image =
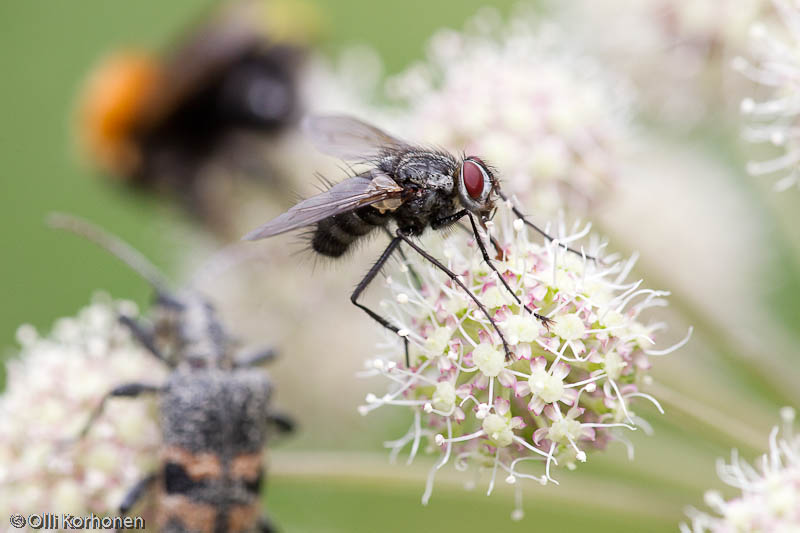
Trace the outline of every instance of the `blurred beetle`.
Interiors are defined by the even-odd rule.
[[[79,133],[91,161],[105,173],[129,184],[167,194],[184,204],[191,212],[212,225],[219,224],[216,205],[234,169],[268,183],[275,180],[270,166],[260,154],[258,142],[276,137],[292,125],[299,113],[298,70],[305,55],[301,44],[314,29],[314,13],[293,1],[291,10],[278,0],[240,0],[227,3],[203,24],[189,33],[163,57],[135,51],[118,52],[108,57],[93,70],[83,92],[79,109]],[[298,19],[308,22],[304,26],[291,22]],[[226,172],[213,172],[219,166]]]
[[[148,326],[128,316],[119,317],[143,346],[172,370],[165,384],[129,383],[115,387],[102,400],[81,433],[82,438],[102,412],[107,400],[117,397],[137,397],[148,393],[159,397],[162,438],[159,471],[146,476],[129,491],[120,506],[120,512],[125,515],[150,490],[156,491],[157,521],[161,532],[275,532],[269,520],[261,514],[260,497],[264,476],[263,449],[274,432],[290,432],[295,425],[289,417],[272,411],[271,400],[273,385],[266,374],[252,367],[274,360],[275,354],[271,348],[235,357],[236,343],[225,329],[211,304],[195,291],[169,291],[164,276],[138,252],[117,238],[80,219],[66,215],[50,215],[50,226],[78,234],[108,250],[149,281],[156,291],[153,326]]]

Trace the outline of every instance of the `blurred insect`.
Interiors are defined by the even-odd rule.
[[[261,515],[260,496],[264,476],[263,449],[274,431],[289,432],[295,424],[287,416],[274,412],[271,407],[272,384],[266,374],[252,367],[275,359],[275,352],[269,348],[234,357],[236,343],[225,329],[211,304],[195,291],[173,292],[168,290],[165,277],[138,252],[117,238],[82,220],[66,215],[52,215],[49,220],[51,226],[76,233],[108,250],[149,281],[156,291],[155,322],[152,328],[124,315],[119,318],[147,350],[172,370],[165,384],[129,383],[115,387],[102,400],[81,433],[82,438],[102,412],[109,398],[157,395],[159,399],[162,436],[160,471],[148,475],[134,486],[124,498],[119,510],[124,515],[150,490],[155,490],[159,530],[165,532],[186,532],[191,531],[228,532],[275,531],[269,520]]]
[[[324,192],[302,201],[284,213],[246,235],[243,239],[254,240],[270,237],[304,226],[315,225],[311,239],[311,246],[314,251],[328,257],[340,257],[356,242],[377,228],[386,228],[391,221],[397,227],[388,246],[351,295],[351,301],[384,327],[399,334],[399,328],[357,300],[401,243],[405,243],[443,272],[469,295],[490,322],[502,341],[507,358],[510,353],[505,337],[485,306],[453,272],[413,241],[429,227],[435,230],[449,227],[466,217],[485,261],[519,305],[523,304],[498,271],[488,253],[478,229],[479,224],[483,229],[494,214],[496,197],[507,200],[491,167],[475,156],[456,157],[446,152],[410,145],[369,124],[348,116],[322,116],[307,118],[303,126],[320,151],[345,159],[368,164],[371,168],[332,186]],[[508,202],[517,217],[550,240],[548,235],[526,219],[518,209]],[[553,321],[525,306],[526,310],[548,327]],[[491,239],[499,258],[504,257],[499,244]],[[409,361],[407,337],[403,336],[407,366]],[[578,252],[565,246],[569,251]]]
[[[164,59],[138,52],[120,52],[105,60],[90,76],[80,106],[80,132],[93,162],[105,172],[131,185],[154,189],[177,198],[192,212],[213,225],[226,215],[216,206],[227,185],[220,182],[222,174],[229,183],[232,169],[266,182],[276,179],[257,142],[279,135],[296,122],[299,105],[297,72],[304,56],[303,48],[275,27],[276,9],[266,9],[279,3],[242,0],[230,3],[201,27],[186,37]],[[229,172],[214,172],[215,164]]]

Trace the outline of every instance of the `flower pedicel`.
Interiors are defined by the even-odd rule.
[[[112,402],[85,438],[75,441],[76,436],[109,388],[126,381],[158,378],[164,374],[163,369],[132,337],[128,328],[118,322],[119,313],[136,316],[136,306],[132,302],[111,300],[102,294],[74,317],[60,318],[49,335],[39,335],[31,325],[20,326],[17,334],[21,347],[19,356],[8,361],[8,386],[0,398],[0,514],[7,517],[12,513],[29,514],[35,512],[72,513],[76,515],[103,514],[118,507],[127,489],[154,467],[157,461],[160,436],[154,402]]]

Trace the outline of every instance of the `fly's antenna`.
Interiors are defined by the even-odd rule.
[[[46,219],[47,225],[52,228],[67,231],[82,237],[100,247],[116,257],[152,285],[159,294],[169,293],[170,282],[159,269],[152,264],[143,254],[118,237],[83,219],[72,215],[61,213],[50,213]]]

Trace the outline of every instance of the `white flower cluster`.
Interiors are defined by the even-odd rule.
[[[617,68],[635,84],[643,107],[652,115],[680,127],[690,126],[706,116],[709,110],[719,109],[729,94],[743,94],[735,76],[729,75],[729,61],[746,47],[748,26],[769,6],[769,0],[703,0],[681,1],[655,0],[578,0],[571,2],[553,2],[565,27],[571,28],[577,38],[583,41],[612,68]]]
[[[627,131],[630,100],[629,89],[591,59],[566,47],[563,33],[556,26],[535,23],[533,15],[520,9],[504,24],[496,10],[487,8],[478,12],[463,31],[439,30],[430,41],[427,60],[412,66],[405,72],[389,80],[387,88],[390,95],[406,102],[409,108],[405,124],[399,126],[411,139],[478,156],[501,168],[506,191],[518,196],[528,208],[545,209],[553,214],[563,207],[583,209],[593,200],[597,200],[616,178],[615,162],[629,140]]]
[[[780,410],[784,425],[782,437],[778,438],[779,428],[774,428],[769,437],[769,452],[752,466],[739,458],[737,452],[733,451],[730,464],[718,462],[718,471],[721,481],[741,491],[741,495],[726,501],[718,491],[708,491],[705,496],[706,503],[715,512],[717,516],[690,509],[687,513],[692,520],[691,525],[681,524],[682,533],[715,533],[752,532],[795,533],[800,531],[800,434],[795,434],[792,427],[796,411],[788,406]]]
[[[425,441],[427,450],[440,450],[441,458],[431,473],[423,501],[430,497],[435,471],[452,461],[459,470],[471,464],[491,469],[490,493],[499,471],[510,484],[523,477],[554,484],[553,466],[573,468],[587,459],[587,451],[604,448],[609,441],[621,441],[631,447],[622,430],[650,427],[634,411],[636,399],[645,399],[661,409],[656,399],[640,390],[649,380],[650,355],[662,355],[672,350],[652,350],[654,333],[664,324],[641,322],[640,315],[645,309],[666,305],[665,292],[641,288],[641,281],[626,281],[635,260],[621,261],[609,256],[600,263],[566,251],[559,245],[573,243],[587,234],[588,229],[544,245],[532,239],[523,222],[501,211],[491,227],[505,257],[495,262],[501,275],[522,304],[554,321],[548,328],[515,300],[483,259],[474,238],[457,231],[444,240],[441,253],[447,265],[482,302],[503,333],[511,352],[507,358],[501,339],[485,315],[468,295],[445,275],[428,262],[411,260],[387,282],[393,298],[382,302],[382,308],[411,344],[411,364],[406,367],[394,336],[385,354],[368,361],[366,376],[383,376],[392,383],[388,393],[368,396],[360,411],[363,415],[382,406],[394,405],[412,409],[414,420],[407,434],[390,444],[393,457],[410,444],[412,459]],[[543,463],[535,474],[525,466],[529,460]],[[587,253],[598,253],[603,246],[594,245]],[[521,518],[521,508],[512,515]]]
[[[769,28],[763,23],[753,25],[750,32],[752,40],[752,61],[739,56],[734,62],[734,67],[767,91],[769,96],[760,101],[753,98],[745,98],[741,103],[741,112],[751,120],[743,135],[752,143],[772,145],[783,153],[775,158],[763,161],[751,161],[748,165],[748,172],[754,175],[784,174],[775,185],[776,190],[785,190],[794,186],[800,186],[800,129],[797,124],[800,120],[800,4],[783,0],[772,0],[784,24],[786,31],[781,31],[777,28]]]
[[[146,400],[108,402],[104,413],[83,439],[76,439],[92,412],[110,389],[124,382],[157,380],[165,373],[160,364],[133,340],[127,328],[118,322],[119,311],[134,316],[137,308],[130,302],[113,302],[106,296],[99,295],[74,317],[58,319],[49,335],[42,336],[30,325],[20,326],[17,336],[21,346],[19,354],[7,363],[7,388],[0,398],[0,516],[8,517],[12,513],[30,514],[34,512],[114,514],[127,490],[155,467],[159,434],[154,402]]]

